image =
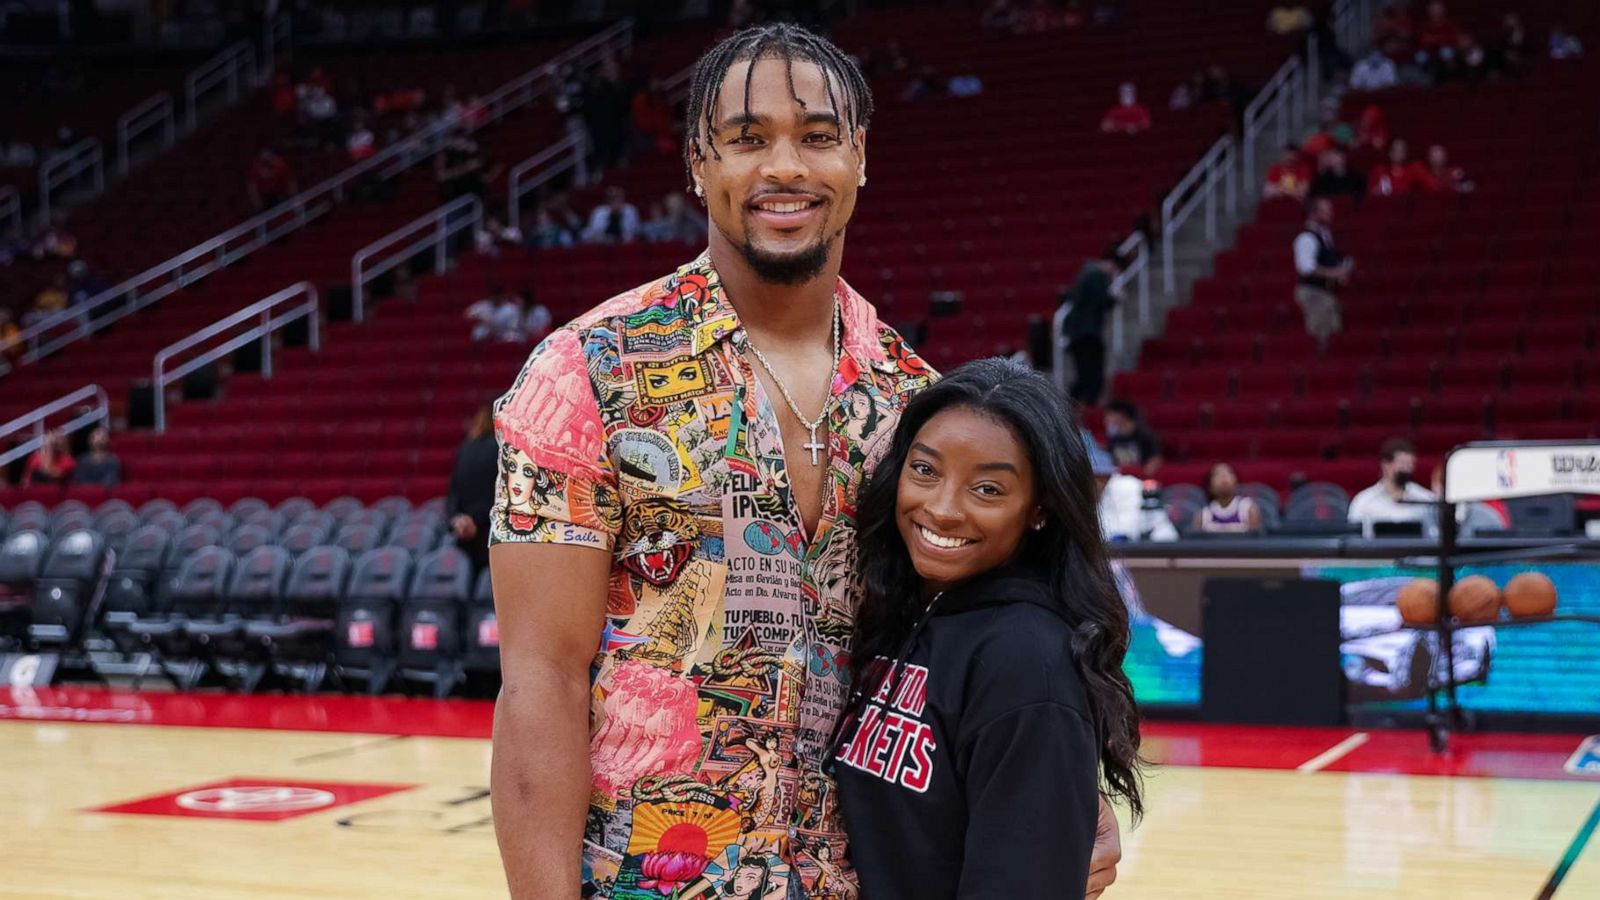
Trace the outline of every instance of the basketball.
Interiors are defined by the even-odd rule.
[[[1403,622],[1410,625],[1427,625],[1436,622],[1438,614],[1439,600],[1438,582],[1429,578],[1416,578],[1402,587],[1397,596],[1397,605]]]
[[[1498,615],[1501,602],[1501,592],[1493,580],[1485,576],[1473,575],[1462,579],[1454,584],[1449,595],[1449,610],[1460,622],[1485,622],[1494,620]]]
[[[1556,588],[1550,578],[1540,572],[1523,572],[1511,578],[1505,586],[1504,595],[1505,606],[1513,617],[1539,617],[1553,615],[1557,602]]]

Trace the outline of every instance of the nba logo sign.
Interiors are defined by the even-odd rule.
[[[1496,467],[1496,478],[1498,487],[1504,489],[1514,488],[1516,484],[1516,452],[1512,450],[1502,450],[1497,454]]]
[[[1564,768],[1567,773],[1574,775],[1586,775],[1600,777],[1600,735],[1593,735],[1584,739],[1572,756],[1566,761]]]
[[[348,623],[347,634],[347,644],[353,648],[367,648],[374,645],[374,624],[369,620],[358,620]]]
[[[438,650],[438,637],[439,629],[438,624],[418,622],[412,625],[411,632],[411,648],[415,650]]]

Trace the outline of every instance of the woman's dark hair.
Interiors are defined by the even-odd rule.
[[[1048,571],[1052,596],[1075,629],[1071,649],[1084,680],[1100,755],[1104,791],[1125,801],[1137,820],[1143,813],[1139,724],[1131,685],[1121,667],[1129,644],[1129,616],[1114,581],[1097,514],[1097,494],[1088,455],[1077,428],[1070,423],[1064,396],[1046,377],[1019,363],[996,358],[970,362],[913,397],[902,414],[890,448],[861,493],[859,527],[865,598],[857,616],[852,665],[857,690],[871,692],[873,661],[881,656],[892,659],[923,608],[920,580],[898,529],[895,513],[898,481],[914,437],[934,416],[949,409],[971,409],[1006,425],[1024,447],[1034,470],[1038,506],[1047,514],[1044,528],[1026,530],[1016,559]]]
[[[734,883],[734,876],[740,868],[748,867],[761,869],[761,880],[749,896],[760,900],[770,888],[771,866],[767,858],[757,855],[746,856],[730,870],[721,895],[725,897],[733,897]]]

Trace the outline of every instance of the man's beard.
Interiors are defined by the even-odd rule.
[[[767,252],[755,246],[748,236],[750,230],[747,224],[745,241],[738,245],[741,255],[759,279],[764,283],[790,286],[802,284],[815,278],[826,267],[830,249],[842,233],[843,229],[797,252],[780,255]]]

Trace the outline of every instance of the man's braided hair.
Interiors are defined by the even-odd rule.
[[[696,63],[688,99],[685,120],[685,161],[693,188],[692,166],[706,157],[700,141],[702,135],[713,156],[721,157],[711,138],[716,103],[730,67],[738,62],[773,58],[785,60],[790,94],[803,109],[806,103],[794,92],[793,63],[798,60],[815,64],[823,71],[825,88],[852,146],[857,146],[856,130],[867,128],[874,108],[871,90],[856,63],[829,39],[787,22],[745,28],[717,44]],[[749,115],[751,82],[755,65],[745,73],[744,112]]]

